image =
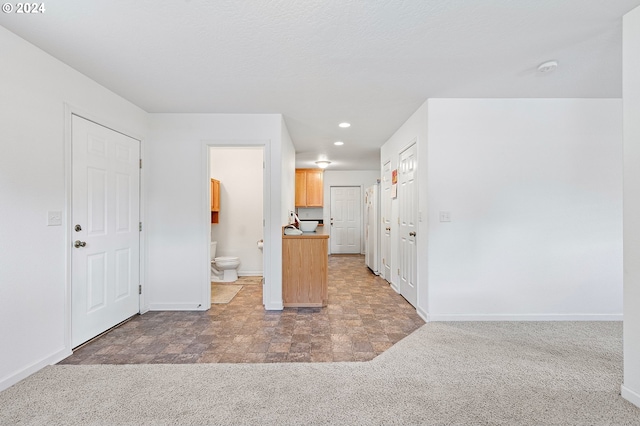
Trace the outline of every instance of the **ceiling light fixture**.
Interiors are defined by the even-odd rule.
[[[340,146],[344,145],[344,142],[340,141],[337,141],[333,143],[335,144],[333,145]]]
[[[339,127],[343,128],[347,128],[351,126],[351,124],[347,122],[343,122],[339,124]]]
[[[541,73],[546,73],[553,72],[558,66],[558,62],[554,60],[553,60],[542,63],[538,66],[537,70]]]
[[[331,162],[327,160],[320,160],[315,162],[318,166],[319,168],[324,169],[330,164],[331,164]]]

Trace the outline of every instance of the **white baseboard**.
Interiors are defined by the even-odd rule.
[[[280,302],[272,302],[265,304],[265,310],[273,310],[280,311],[284,309],[284,306],[282,301],[278,301]]]
[[[41,359],[16,372],[9,375],[0,380],[0,392],[12,386],[27,377],[35,373],[43,368],[56,363],[64,359],[72,354],[72,351],[62,348],[52,354]]]
[[[168,303],[157,303],[149,304],[148,309],[150,311],[204,311],[208,309],[208,308],[199,303],[180,303],[176,304]]]
[[[429,320],[442,322],[447,321],[623,321],[623,314],[429,314]]]
[[[623,384],[622,386],[621,384],[621,396],[625,399],[638,407],[640,407],[640,393],[634,391],[628,388]]]
[[[390,281],[390,286],[396,293],[400,294],[400,290],[398,286],[395,283],[391,282]]]
[[[416,310],[417,314],[426,322],[430,322],[430,315],[425,311],[419,307],[417,307]]]
[[[237,276],[263,276],[263,271],[243,271],[239,270],[237,274],[239,275]]]

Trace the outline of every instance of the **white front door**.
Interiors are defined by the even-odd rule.
[[[389,160],[383,166],[381,201],[381,220],[382,226],[381,251],[382,263],[381,274],[389,283],[391,280],[391,206],[392,202],[391,183],[391,164]]]
[[[139,312],[139,191],[139,173],[140,145],[139,141],[77,116],[72,115],[72,234],[71,281],[72,303],[72,347],[76,347]]]
[[[400,256],[399,260],[400,292],[405,299],[415,307],[417,299],[416,279],[417,263],[416,237],[417,225],[416,221],[417,213],[416,169],[417,165],[416,150],[416,145],[414,144],[400,154],[398,183],[399,215],[399,228]]]
[[[331,216],[330,243],[332,254],[357,254],[361,253],[361,214],[362,200],[360,187],[330,187],[330,212]]]

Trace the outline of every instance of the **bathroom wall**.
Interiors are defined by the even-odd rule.
[[[210,167],[211,177],[220,181],[220,205],[219,224],[211,224],[211,235],[212,241],[218,241],[216,256],[235,256],[240,258],[239,275],[263,275],[263,251],[257,247],[257,241],[263,238],[263,149],[255,147],[239,147],[219,148],[210,148]]]
[[[264,271],[267,278],[264,287],[264,303],[267,310],[282,309],[282,226],[287,223],[287,209],[293,208],[293,184],[282,181],[288,176],[292,179],[295,172],[290,152],[294,153],[280,114],[149,114],[151,134],[144,175],[147,183],[147,210],[153,213],[147,221],[147,265],[149,288],[149,310],[205,310],[210,302],[206,293],[210,264],[209,246],[211,223],[205,217],[209,209],[206,194],[209,190],[208,169],[209,145],[232,146],[265,145],[266,169],[264,203],[269,212],[265,214],[265,228]]]

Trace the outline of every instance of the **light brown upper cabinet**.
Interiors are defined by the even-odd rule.
[[[315,169],[296,169],[295,174],[295,207],[323,207],[323,170]]]
[[[220,181],[215,179],[211,179],[211,223],[219,223],[219,216],[218,218],[220,207]]]

